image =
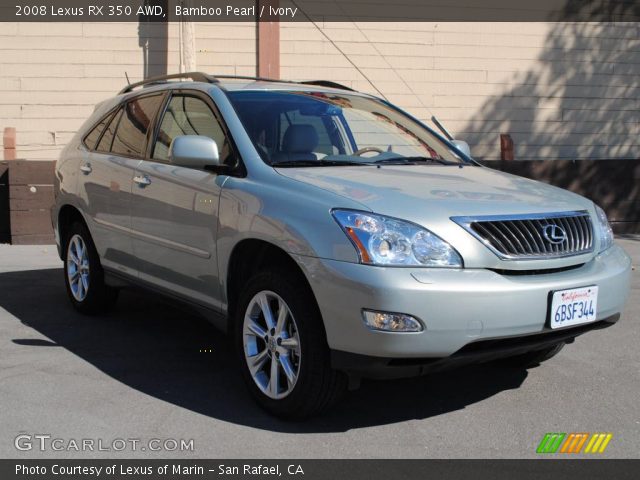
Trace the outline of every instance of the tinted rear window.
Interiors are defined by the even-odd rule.
[[[84,140],[85,146],[92,150],[95,149],[97,142],[106,126],[114,115],[114,112],[112,112],[101,120],[86,136]]]
[[[121,107],[113,117],[102,137],[97,145],[96,150],[100,152],[108,153],[110,150],[114,135],[115,129],[117,125],[122,114],[122,109]]]
[[[112,153],[128,156],[137,157],[143,157],[146,144],[146,136],[150,125],[162,101],[163,95],[156,95],[156,96],[137,98],[129,102],[125,105],[124,114],[118,125],[111,150]]]

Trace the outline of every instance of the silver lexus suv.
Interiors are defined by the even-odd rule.
[[[417,375],[457,365],[498,360],[526,368],[540,364],[583,333],[616,323],[629,291],[631,260],[615,243],[605,213],[590,200],[554,187],[479,166],[457,143],[441,137],[418,120],[388,102],[330,82],[291,82],[196,73],[159,77],[125,87],[116,97],[101,103],[62,153],[56,167],[56,200],[52,216],[69,298],[81,313],[100,313],[114,304],[119,289],[134,284],[185,302],[201,311],[233,341],[248,388],[261,406],[278,417],[301,418],[322,412],[362,378],[388,378]]]

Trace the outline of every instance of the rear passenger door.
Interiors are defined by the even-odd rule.
[[[133,253],[133,247],[130,236],[131,222],[130,212],[132,181],[136,167],[144,156],[147,148],[149,131],[164,97],[164,93],[136,97],[121,105],[104,117],[87,135],[84,140],[85,146],[90,149],[80,167],[81,172],[80,193],[85,203],[85,211],[90,230],[104,267],[130,275],[137,275],[138,266]]]
[[[228,177],[203,170],[172,165],[169,158],[169,149],[173,139],[182,135],[203,135],[214,139],[218,145],[221,162],[233,162],[235,156],[217,110],[208,96],[195,91],[175,91],[168,101],[157,128],[156,140],[149,154],[150,158],[141,162],[136,170],[132,196],[132,224],[134,252],[140,263],[140,278],[151,284],[208,307],[218,308],[220,297],[216,248],[219,198],[223,182]]]

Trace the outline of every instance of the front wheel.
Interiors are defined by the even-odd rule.
[[[101,313],[109,309],[116,301],[118,291],[104,284],[104,273],[94,244],[88,229],[83,223],[76,222],[70,227],[65,239],[64,250],[64,270],[67,293],[74,307],[82,313],[89,314]]]
[[[259,273],[251,278],[240,296],[235,321],[236,343],[244,379],[253,396],[262,407],[274,415],[286,418],[299,419],[318,414],[331,406],[346,388],[346,377],[341,373],[331,369],[328,348],[320,314],[312,294],[307,286],[292,273],[285,271]]]

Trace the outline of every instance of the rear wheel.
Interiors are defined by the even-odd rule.
[[[541,363],[555,356],[561,351],[565,344],[566,343],[562,342],[541,350],[537,350],[511,357],[506,358],[501,360],[501,363],[516,367],[527,368],[532,368],[537,366]]]
[[[235,321],[236,344],[239,355],[244,379],[253,396],[262,407],[274,415],[286,418],[299,419],[317,414],[332,406],[346,389],[347,380],[344,374],[331,369],[328,348],[320,314],[312,294],[306,285],[290,272],[284,271],[258,273],[250,279],[240,296]]]
[[[107,286],[104,282],[104,273],[94,244],[87,228],[83,223],[76,222],[71,225],[67,233],[64,245],[64,267],[65,281],[68,295],[74,307],[83,314],[93,314],[106,311],[114,304],[117,298],[118,291]]]

